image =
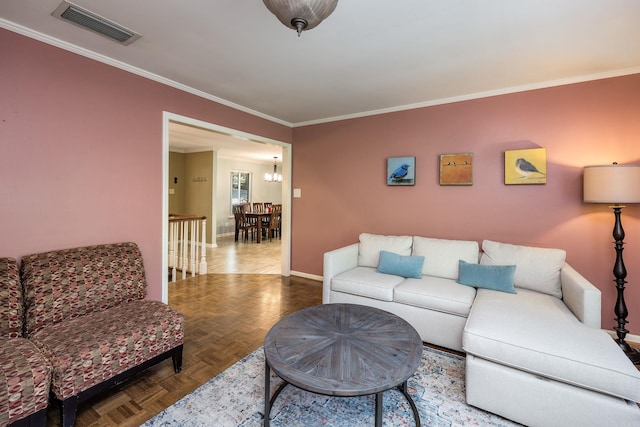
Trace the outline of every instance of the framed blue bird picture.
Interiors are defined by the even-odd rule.
[[[546,148],[536,148],[534,149],[511,150],[505,151],[505,162],[504,166],[505,176],[505,184],[509,185],[520,184],[546,184],[547,179]]]
[[[387,160],[387,170],[386,177],[387,185],[392,186],[410,186],[415,185],[415,157],[389,157]]]

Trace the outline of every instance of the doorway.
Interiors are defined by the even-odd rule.
[[[162,267],[164,272],[168,271],[168,245],[169,183],[169,162],[170,128],[171,122],[199,128],[237,139],[241,143],[254,143],[256,148],[261,144],[267,144],[280,147],[282,154],[282,164],[281,168],[282,180],[281,186],[283,219],[282,224],[282,242],[281,275],[290,277],[290,264],[291,242],[290,238],[291,218],[291,144],[252,134],[168,112],[163,112],[163,152],[162,159],[163,163],[162,206]],[[212,243],[216,241],[216,210],[211,208],[211,216],[206,220],[211,226]],[[168,276],[163,273],[162,278],[162,301],[168,303]],[[216,163],[216,147],[213,147],[214,153],[214,170]],[[212,200],[216,200],[216,193],[212,195]],[[216,185],[213,185],[213,191],[215,192]],[[216,179],[214,173],[211,179]]]

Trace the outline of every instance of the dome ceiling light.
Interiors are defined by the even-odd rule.
[[[310,30],[317,26],[333,12],[336,7],[338,0],[263,0],[266,7],[286,26],[297,31],[299,38],[302,31]]]

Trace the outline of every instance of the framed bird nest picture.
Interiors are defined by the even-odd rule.
[[[505,152],[505,162],[504,166],[505,178],[505,184],[509,185],[524,184],[547,184],[546,175],[547,171],[546,156],[546,148],[537,148],[535,149],[509,150]]]
[[[456,154],[440,154],[440,185],[473,185],[473,153],[458,153]]]
[[[387,170],[386,177],[387,185],[392,186],[410,186],[415,185],[415,157],[389,157],[387,160]]]

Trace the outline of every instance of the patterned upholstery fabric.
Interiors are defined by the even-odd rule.
[[[141,253],[135,243],[119,243],[55,251],[27,256],[22,259],[22,282],[26,292],[25,296],[27,309],[26,318],[26,336],[28,337],[43,327],[105,309],[130,301],[144,299],[146,295],[146,281]]]
[[[184,339],[184,322],[181,314],[166,304],[157,301],[141,300],[122,305],[57,324],[37,332],[30,337],[52,362],[54,368],[51,391],[61,400],[85,390],[183,343]]]
[[[23,331],[23,301],[22,290],[19,278],[19,274],[16,260],[11,258],[0,258],[0,336],[10,338],[22,337]]]
[[[23,299],[17,264],[16,260],[11,258],[0,258],[0,425],[6,425],[29,416],[47,407],[51,377],[51,370],[50,365],[40,351],[30,342],[22,337],[23,319]]]
[[[141,253],[135,243],[119,243],[49,252],[24,257],[22,261],[22,283],[25,289],[27,337],[40,349],[53,366],[51,392],[59,399],[63,401],[184,343],[184,316],[163,302],[146,300],[146,282]]]
[[[31,415],[47,407],[49,395],[49,388],[51,380],[51,369],[49,363],[38,349],[30,342],[23,338],[0,338],[0,425],[6,425]]]

